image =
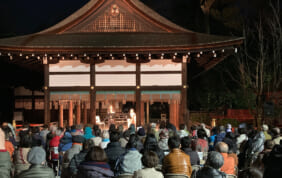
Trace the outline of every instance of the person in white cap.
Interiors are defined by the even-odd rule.
[[[262,130],[264,134],[265,138],[265,142],[267,140],[272,140],[272,136],[268,133],[269,127],[268,129],[268,125],[264,124],[262,126]]]

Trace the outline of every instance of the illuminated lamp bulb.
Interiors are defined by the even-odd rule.
[[[175,56],[177,56],[177,53],[174,53]]]
[[[1,51],[0,53],[0,57],[2,55]]]
[[[8,52],[8,56],[11,56],[10,52],[9,54]]]
[[[40,56],[37,56],[38,61],[40,58]]]
[[[213,57],[216,58],[217,56],[216,52],[215,54],[214,52]]]
[[[62,56],[62,60],[64,60],[64,56]]]
[[[52,60],[53,58],[54,57],[50,56],[49,59]]]
[[[186,54],[190,55],[192,53],[189,52]]]
[[[198,52],[197,57],[200,58],[200,54]]]
[[[13,60],[13,56],[10,56],[10,60]]]
[[[98,58],[100,56],[98,52],[97,55]]]
[[[127,54],[123,53],[123,57],[127,56],[125,55]]]
[[[45,52],[44,56],[47,57],[47,54]]]
[[[60,54],[57,54],[58,57],[60,57]]]
[[[111,56],[112,56],[111,52],[110,55]]]
[[[202,53],[204,52],[200,51],[200,55],[204,54]]]
[[[102,57],[100,55],[99,60],[102,60]]]
[[[19,56],[22,56],[22,53],[20,53]]]
[[[222,53],[226,52],[225,51],[225,49],[222,49]]]
[[[27,59],[29,59],[29,56],[24,57]]]
[[[77,60],[77,56],[75,56],[74,59]]]
[[[88,54],[84,53],[84,57],[88,56],[86,55]]]
[[[89,58],[91,57],[87,56],[87,60],[91,59]]]
[[[176,59],[176,56],[173,56],[173,59]]]
[[[215,50],[213,50],[212,53],[215,53]]]
[[[34,55],[36,54],[32,53],[32,57],[36,56]]]
[[[235,47],[234,52],[237,53],[238,51],[237,47],[236,49]]]

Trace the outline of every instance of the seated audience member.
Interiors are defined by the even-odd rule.
[[[205,130],[207,138],[210,137],[210,130],[205,127],[207,126],[203,123],[201,123],[200,126],[201,129]]]
[[[101,129],[98,128],[94,130],[95,137],[90,138],[93,140],[95,146],[100,146],[100,145],[102,141],[101,133]]]
[[[247,169],[246,169],[240,172],[239,177],[242,178],[263,178],[263,174],[259,169],[255,168],[249,168]]]
[[[215,128],[212,128],[211,132],[211,136],[208,138],[209,144],[209,151],[213,151],[214,150],[214,146],[215,138],[218,133],[218,131],[217,127],[213,127]]]
[[[241,150],[240,149],[242,143],[247,141],[248,140],[247,131],[245,127],[240,128],[238,129],[239,133],[239,136],[236,138],[237,150]],[[239,151],[236,152],[239,153]]]
[[[190,156],[186,154],[181,150],[180,149],[180,138],[176,136],[169,138],[168,143],[170,149],[170,153],[164,158],[162,169],[164,174],[168,173],[183,174],[184,174],[190,177],[192,172],[192,170],[190,160]]]
[[[47,139],[47,135],[50,131],[49,132],[48,125],[46,124],[43,125],[43,130],[41,131],[39,135],[42,137],[44,143],[43,147],[44,146],[43,148],[45,148]]]
[[[107,178],[112,177],[115,175],[114,174],[111,170],[109,165],[107,163],[107,157],[105,152],[102,148],[98,147],[93,147],[88,153],[86,156],[86,161],[82,162],[79,167],[77,177],[84,178]]]
[[[100,145],[101,148],[104,149],[106,148],[110,141],[109,138],[109,132],[106,130],[105,129],[102,133],[102,141]],[[116,130],[112,130],[111,132],[115,131]]]
[[[225,131],[225,127],[224,126],[220,126],[219,128],[219,132],[215,138],[214,144],[215,146],[218,142],[222,142],[225,137],[226,133]]]
[[[39,147],[36,146],[31,149],[28,154],[28,162],[32,163],[29,169],[22,172],[18,175],[18,178],[29,178],[33,177],[44,178],[55,178],[55,176],[53,171],[51,168],[47,167],[44,166],[46,159],[46,153],[43,148]]]
[[[200,165],[200,160],[197,152],[192,150],[191,145],[192,139],[187,136],[188,137],[183,137],[181,140],[181,148],[186,154],[190,156],[190,159],[191,165]]]
[[[198,138],[194,141],[194,150],[198,152],[208,152],[208,143],[206,139],[204,138],[206,138],[206,134],[205,130],[201,129],[200,128],[197,132],[197,134]]]
[[[138,140],[137,145],[137,149],[139,152],[144,148],[144,144],[146,137],[145,129],[142,127],[141,126],[138,130],[136,136],[137,134]]]
[[[159,140],[158,145],[160,149],[164,151],[164,153],[168,153],[169,152],[168,141],[169,137],[169,133],[167,129],[165,129],[161,131],[159,135]]]
[[[42,136],[40,136],[40,128],[38,127],[34,127],[31,129],[32,133],[32,147],[37,146],[43,146],[45,145],[44,140]]]
[[[141,159],[142,155],[140,154],[136,148],[137,146],[137,139],[135,135],[131,135],[127,144],[126,149],[127,149],[125,153],[120,156],[117,160],[115,167],[115,176],[126,173],[128,174],[132,174],[136,171],[142,169],[142,164]]]
[[[262,126],[262,130],[264,134],[265,138],[265,140],[272,140],[272,136],[268,133],[269,128],[268,125],[264,124]]]
[[[224,160],[221,154],[215,151],[212,151],[208,153],[207,159],[205,164],[204,167],[197,171],[193,171],[193,173],[191,177],[200,178],[226,178],[226,174],[223,172],[219,171],[219,170],[222,166],[224,164]]]
[[[121,144],[119,142],[119,132],[115,131],[112,131],[110,135],[110,142],[105,150],[106,153],[108,158],[108,162],[111,167],[112,170],[114,170],[115,165],[117,158],[125,152],[125,149],[121,147]]]
[[[5,145],[5,135],[4,131],[0,128],[0,175],[1,175],[0,177],[6,178],[10,178],[11,169],[12,165],[10,155],[8,151],[6,150]]]
[[[85,139],[87,140],[92,138],[95,136],[93,136],[91,127],[85,127],[84,136]]]
[[[12,142],[9,141],[10,131],[10,127],[9,129],[8,127],[4,129],[5,137],[5,147],[8,152],[9,152],[11,159],[12,161],[13,159],[13,154],[15,149],[14,148],[14,144],[13,146]]]
[[[27,160],[27,156],[29,151],[30,151],[32,144],[32,137],[28,134],[23,134],[20,140],[19,146],[17,150],[16,149],[14,158],[15,168],[15,175],[17,175],[23,171],[29,169],[30,165],[30,164]]]
[[[155,168],[158,164],[159,163],[159,159],[156,153],[152,151],[149,151],[145,153],[141,159],[143,164],[144,168],[135,172],[134,173],[134,178],[163,178],[163,176],[161,172],[155,170]]]
[[[181,138],[185,137],[189,135],[188,131],[186,129],[186,125],[184,124],[180,124],[179,127],[179,132],[178,130],[177,135]]]
[[[234,158],[228,156],[228,145],[226,143],[222,142],[218,142],[215,147],[215,150],[221,154],[224,160],[224,163],[222,167],[221,166],[221,171],[226,173],[227,174],[231,174],[235,175],[235,162]]]
[[[223,142],[227,144],[228,146],[228,155],[229,157],[233,157],[235,162],[235,165],[237,168],[238,164],[237,149],[236,140],[235,135],[231,132],[227,132],[225,138],[224,137]]]
[[[265,162],[264,167],[264,178],[280,178],[282,174],[282,145],[280,141],[280,145],[275,145],[270,154],[268,158]]]
[[[277,127],[276,127],[272,129],[273,136],[273,140],[275,144],[275,145],[279,145],[280,144],[280,140],[282,140],[282,137],[280,135],[280,129]]]
[[[72,177],[76,177],[78,170],[78,166],[79,166],[81,162],[85,161],[86,156],[91,149],[95,146],[92,139],[89,139],[83,143],[83,150],[79,153],[74,155],[70,162],[69,166],[69,174],[68,173],[68,170],[66,174],[69,178],[69,175],[70,174]]]
[[[120,138],[119,141],[121,145],[121,147],[125,148],[128,142],[130,136],[130,132],[131,131],[127,130],[123,133],[123,137]]]
[[[164,157],[164,153],[163,150],[160,149],[158,145],[157,139],[156,139],[154,134],[148,134],[145,140],[144,145],[144,149],[140,152],[144,154],[147,151],[152,151],[156,153],[158,155],[159,159],[159,162],[161,165]]]

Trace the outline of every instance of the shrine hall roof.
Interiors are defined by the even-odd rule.
[[[183,28],[169,21],[152,10],[138,0],[90,0],[86,5],[70,16],[52,27],[41,32],[29,35],[0,39],[0,50],[19,51],[45,51],[70,50],[107,51],[107,50],[116,51],[122,50],[127,51],[165,50],[199,50],[215,48],[222,48],[241,44],[244,39],[235,37],[217,36],[193,32]]]

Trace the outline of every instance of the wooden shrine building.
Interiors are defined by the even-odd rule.
[[[49,124],[51,117],[57,117],[62,127],[64,120],[70,125],[82,122],[96,123],[96,115],[100,115],[101,109],[110,106],[120,111],[121,106],[129,102],[134,103],[137,121],[137,125],[149,123],[148,108],[149,104],[156,102],[163,102],[169,104],[169,121],[177,126],[181,123],[187,122],[187,66],[192,64],[203,71],[211,68],[227,56],[237,51],[237,47],[242,43],[243,39],[231,37],[217,36],[192,32],[177,25],[164,18],[146,6],[138,0],[90,0],[87,4],[66,19],[46,30],[33,34],[8,38],[0,39],[0,50],[1,60],[6,60],[12,63],[21,63],[29,65],[39,64],[44,66],[44,122]],[[59,112],[56,116],[51,115],[53,110]]]

